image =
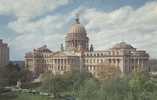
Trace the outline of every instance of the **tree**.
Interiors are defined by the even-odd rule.
[[[118,67],[114,65],[102,63],[102,64],[97,65],[96,72],[96,77],[101,80],[103,80],[115,78],[119,76],[120,75],[120,71]]]
[[[42,90],[48,90],[45,92],[48,92],[54,94],[55,97],[57,97],[62,94],[66,92],[66,93],[70,93],[70,95],[75,95],[75,92],[79,90],[80,87],[87,78],[91,77],[91,75],[85,72],[79,73],[81,72],[76,71],[74,72],[67,72],[62,75],[54,75],[54,74],[50,72],[51,73],[46,73],[43,75],[42,86],[41,85]]]
[[[7,66],[1,67],[0,74],[0,83],[4,83],[6,87],[7,86],[16,85],[16,82],[19,80],[20,76],[20,70],[18,66],[11,63],[10,62]]]
[[[136,71],[134,72],[130,75],[126,75],[122,77],[117,77],[117,74],[114,73],[117,71],[114,66],[113,66],[108,69],[108,67],[104,67],[104,68],[101,75],[104,77],[101,77],[106,79],[100,80],[100,81],[92,77],[91,74],[84,72],[81,73],[76,71],[72,72],[68,72],[62,75],[54,75],[51,73],[45,73],[49,75],[47,75],[43,77],[47,80],[43,81],[42,87],[45,86],[44,90],[48,90],[49,92],[54,94],[56,97],[62,95],[69,92],[70,96],[73,96],[77,98],[77,100],[155,100],[157,97],[157,79],[152,77],[147,73],[140,71]],[[105,72],[108,71],[108,73]],[[107,68],[106,70],[104,69]]]
[[[99,83],[95,80],[91,78],[86,80],[85,79],[84,83],[80,88],[78,92],[77,98],[79,99],[77,100],[97,100],[98,94],[97,93],[100,88],[99,85]]]
[[[33,73],[27,69],[23,69],[25,70],[21,70],[20,73],[20,81],[23,83],[27,83],[32,81],[33,79]]]
[[[4,100],[9,100],[9,98],[13,98],[12,99],[16,97],[16,94],[14,93],[10,90],[5,88],[7,86],[17,85],[16,84],[16,83],[20,76],[19,73],[20,70],[17,65],[15,65],[11,63],[6,66],[4,66],[0,67],[0,98]]]
[[[142,72],[134,72],[133,75],[129,76],[126,75],[126,77],[112,78],[109,80],[102,80],[97,84],[96,85],[97,81],[89,80],[84,81],[84,85],[82,86],[81,87],[79,91],[77,96],[78,100],[155,100],[157,97],[157,79],[155,79],[149,76],[149,74]]]
[[[69,90],[73,91],[74,92],[78,91],[80,87],[81,86],[85,83],[83,82],[86,81],[88,79],[93,78],[92,74],[85,71],[83,71],[81,72],[76,70],[76,71],[69,72],[63,75],[65,76],[63,77],[68,76],[67,81],[69,82],[68,85],[69,83],[68,87],[69,85]]]
[[[43,73],[42,84],[41,89],[44,91],[54,95],[55,98],[59,97],[59,91],[60,93],[63,89],[61,88],[65,87],[63,85],[65,84],[62,84],[63,80],[61,80],[60,75],[55,75],[52,73],[45,73],[44,75]]]
[[[142,71],[137,71],[135,72],[134,72],[131,78],[128,83],[129,85],[130,90],[132,94],[133,99],[136,100],[154,100],[150,98],[155,97],[151,94],[156,94],[157,86],[157,81],[154,81],[157,79],[152,79],[149,74]]]

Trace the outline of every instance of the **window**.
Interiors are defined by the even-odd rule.
[[[93,59],[93,63],[95,63],[95,59]]]
[[[118,65],[120,63],[120,59],[117,59]]]
[[[99,54],[96,55],[99,56]]]
[[[113,63],[116,63],[115,59],[113,59]]]
[[[90,63],[92,63],[92,59],[90,59]]]
[[[111,63],[111,59],[109,59],[109,63]]]
[[[63,70],[63,66],[61,66],[61,70]]]
[[[103,56],[103,53],[100,55]]]
[[[117,52],[117,55],[119,55],[119,52]]]
[[[66,70],[66,66],[64,66],[64,70]]]
[[[93,70],[95,70],[95,66],[93,66]]]

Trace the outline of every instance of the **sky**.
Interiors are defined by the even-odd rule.
[[[87,31],[88,35],[90,39],[90,44],[94,44],[95,49],[100,50],[105,50],[112,47],[113,45],[122,41],[126,42],[131,45],[140,50],[145,50],[149,53],[151,58],[157,58],[157,0],[0,0],[0,39],[9,44],[10,50],[10,60],[24,60],[25,53],[31,51],[35,48],[41,47],[41,46],[46,44],[53,52],[59,50],[61,43],[64,43],[64,39],[67,32],[68,33],[70,27],[74,21],[76,13],[79,13],[81,22],[85,27]]]

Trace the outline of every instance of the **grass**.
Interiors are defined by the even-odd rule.
[[[35,95],[27,93],[14,93],[18,96],[10,97],[5,97],[7,96],[3,97],[0,97],[0,100],[51,100],[53,99],[46,96]]]
[[[11,99],[14,100],[51,100],[53,99],[46,96],[32,95],[33,94],[23,93],[18,93],[18,97],[15,99]]]

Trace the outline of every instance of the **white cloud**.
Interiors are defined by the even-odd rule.
[[[95,10],[97,9],[88,9],[83,12],[85,13],[82,13],[82,17],[88,22],[86,25],[86,27],[89,32],[89,35],[92,43],[93,42],[96,46],[96,48],[101,49],[108,48],[112,46],[114,44],[121,41],[125,41],[140,49],[144,49],[148,51],[151,55],[151,57],[157,57],[157,50],[155,50],[157,47],[156,43],[157,45],[156,37],[157,39],[157,2],[150,2],[152,3],[148,3],[141,7],[136,9],[131,8],[133,7],[128,6],[122,7],[119,9],[117,9],[114,11],[106,13],[106,12]]]
[[[17,17],[15,18],[17,19],[8,23],[8,28],[9,28],[16,33],[15,36],[15,38],[11,38],[10,40],[11,56],[12,56],[11,59],[16,58],[14,59],[19,59],[23,57],[24,53],[29,50],[38,46],[38,47],[48,42],[49,47],[56,48],[58,47],[54,44],[57,40],[55,39],[61,37],[57,34],[62,32],[61,31],[60,29],[64,23],[60,23],[64,21],[64,16],[59,15],[53,16],[46,15],[52,12],[57,8],[63,5],[64,5],[68,4],[70,0],[0,0],[0,15],[4,15]],[[19,52],[18,54],[14,54],[17,52]],[[40,17],[42,18],[37,18]],[[51,37],[51,41],[50,39]]]
[[[54,32],[58,30],[61,30],[59,29],[63,26],[65,18],[64,17],[64,16],[59,15],[53,16],[49,16],[49,15],[47,16],[42,18],[34,21],[33,20],[29,20],[24,18],[20,18],[17,20],[8,24],[9,28],[10,28],[16,32],[16,33],[23,34],[42,34],[40,33],[45,34],[52,34],[52,30]]]
[[[18,17],[27,17],[27,18],[39,16],[43,14],[51,11],[57,8],[57,7],[68,3],[69,0],[0,0],[0,14],[13,15],[17,16]]]

